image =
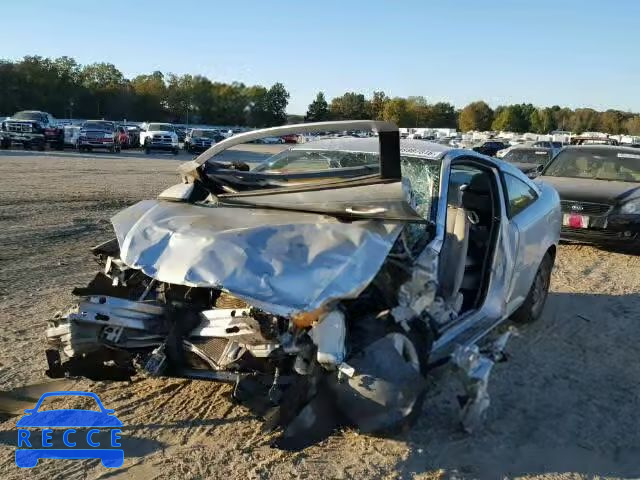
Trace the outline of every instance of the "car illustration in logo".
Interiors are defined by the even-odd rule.
[[[40,458],[67,459],[88,459],[99,458],[104,466],[110,468],[116,468],[122,466],[124,459],[124,452],[119,442],[122,423],[114,414],[114,409],[106,409],[95,393],[79,391],[58,391],[43,394],[33,409],[25,409],[25,415],[18,420],[18,448],[15,453],[15,462],[18,467],[27,468],[35,467]],[[99,411],[80,409],[62,409],[39,411],[41,405],[47,397],[80,396],[93,398],[99,407]],[[54,448],[52,441],[53,428],[65,429],[62,436],[63,442],[67,448]],[[31,438],[35,431],[26,429],[34,427],[41,429],[42,448],[32,448]],[[76,428],[89,429],[84,436],[86,443],[90,448],[74,448],[77,444],[76,440],[82,435]],[[102,430],[109,430],[110,448],[105,448],[97,438]]]

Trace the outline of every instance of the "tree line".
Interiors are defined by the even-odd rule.
[[[27,56],[18,61],[0,60],[0,113],[10,114],[22,109],[37,109],[47,111],[59,118],[99,118],[167,121],[179,123],[197,123],[259,127],[285,124],[292,116],[286,115],[289,93],[281,82],[268,87],[258,85],[249,86],[239,82],[227,83],[213,81],[201,75],[179,75],[157,71],[128,79],[111,63],[80,65],[71,57],[50,58]],[[432,127],[455,128],[463,131],[482,130],[547,133],[557,129],[581,133],[587,131],[602,131],[614,134],[626,133],[640,136],[640,115],[616,110],[598,111],[588,108],[569,109],[558,106],[540,108],[530,104],[503,105],[493,109],[483,101],[473,102],[461,109],[447,102],[430,103],[424,96],[391,97],[378,90],[369,98],[358,92],[347,92],[328,101],[323,92],[319,92],[308,108],[303,121],[369,119],[390,121],[401,127]]]
[[[579,108],[574,110],[557,106],[538,108],[531,104],[519,104],[499,106],[493,110],[485,101],[474,101],[460,110],[445,102],[430,103],[422,96],[402,98],[398,97],[390,98],[383,92],[377,91],[368,99],[363,95],[352,92],[348,92],[327,102],[323,92],[319,92],[314,100],[309,106],[305,120],[316,121],[335,119],[369,119],[390,121],[401,127],[430,127],[457,128],[462,131],[506,131],[522,133],[529,132],[546,134],[554,130],[567,130],[576,133],[598,131],[614,134],[625,134],[640,135],[640,115],[616,110],[609,110],[602,112],[589,108]]]
[[[73,58],[65,57],[51,59],[38,56],[27,56],[18,61],[0,60],[0,112],[8,114],[25,109],[36,109],[46,111],[58,118],[96,118],[167,121],[179,123],[205,123],[259,127],[285,124],[287,119],[286,110],[289,94],[281,83],[276,83],[268,88],[260,85],[249,86],[236,82],[230,83],[214,82],[201,75],[185,75],[165,74],[158,71],[128,79],[111,63],[99,63],[80,65]]]

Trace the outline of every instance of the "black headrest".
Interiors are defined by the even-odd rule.
[[[471,191],[477,194],[490,194],[491,190],[491,183],[488,175],[484,173],[480,173],[473,176],[466,190]]]

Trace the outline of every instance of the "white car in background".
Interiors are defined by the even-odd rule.
[[[179,152],[179,141],[177,133],[174,126],[168,123],[143,123],[140,135],[140,146],[145,149],[145,153],[149,154],[153,150],[161,150],[170,151],[176,156]]]
[[[81,127],[74,125],[66,125],[63,127],[64,131],[64,146],[75,147],[78,143]]]

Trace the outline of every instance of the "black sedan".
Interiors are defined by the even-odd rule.
[[[591,145],[589,146],[572,146],[564,149],[547,165],[538,179],[547,182],[556,188],[560,195],[563,214],[562,240],[597,244],[609,244],[613,243],[640,247],[640,152],[635,149],[615,146]]]
[[[495,140],[488,140],[475,145],[472,148],[472,150],[485,155],[490,156],[495,156],[498,151],[507,148],[509,145],[501,141]]]
[[[518,168],[529,177],[534,177],[538,175],[546,164],[550,161],[553,156],[554,150],[550,148],[545,148],[539,147],[535,148],[531,147],[517,147],[510,150],[502,159],[512,164]]]

